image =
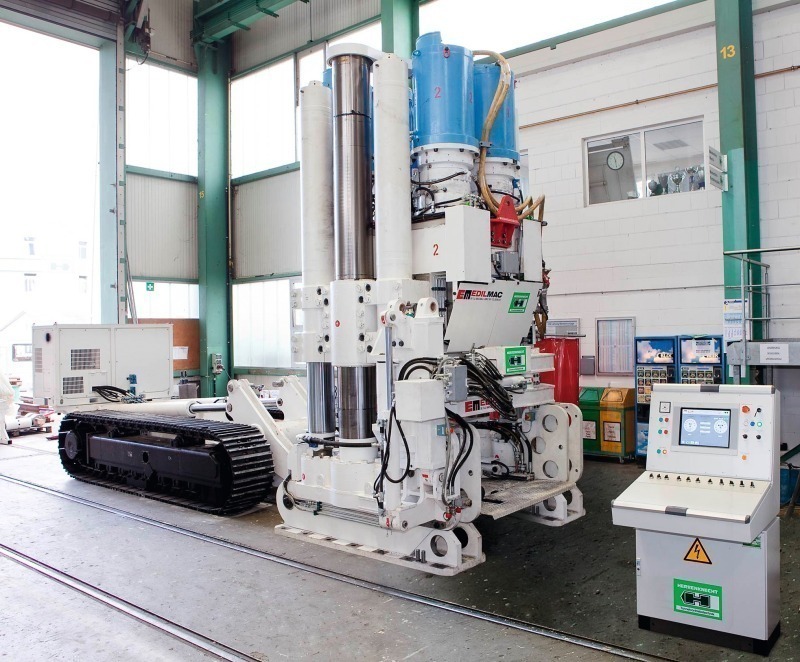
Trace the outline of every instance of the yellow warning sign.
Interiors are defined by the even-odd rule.
[[[712,564],[711,560],[699,539],[700,538],[695,538],[695,539],[684,558],[685,561],[707,564]]]

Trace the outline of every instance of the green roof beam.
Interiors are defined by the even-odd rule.
[[[210,44],[219,41],[241,29],[249,29],[250,25],[267,16],[278,17],[278,11],[294,3],[297,0],[224,0],[213,4],[195,14],[195,26],[191,34],[193,42]]]

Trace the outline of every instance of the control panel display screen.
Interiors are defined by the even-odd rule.
[[[705,339],[697,338],[681,338],[680,343],[682,364],[694,364],[721,365],[722,358],[721,343],[720,338],[709,338]]]
[[[636,362],[639,364],[673,364],[675,361],[675,340],[671,338],[662,339],[658,338],[640,338],[636,340]]]
[[[681,408],[679,445],[712,448],[730,448],[731,409]]]

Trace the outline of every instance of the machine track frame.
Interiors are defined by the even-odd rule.
[[[270,445],[259,429],[252,426],[190,417],[101,410],[71,413],[63,418],[59,434],[59,454],[62,465],[69,475],[80,481],[169,503],[216,515],[229,515],[242,512],[265,500],[272,486],[274,465]]]

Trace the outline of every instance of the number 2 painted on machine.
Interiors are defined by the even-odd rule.
[[[437,99],[441,98],[441,87],[437,86],[436,85],[435,90],[434,98]]]
[[[736,57],[736,50],[735,45],[731,44],[723,47],[720,51],[723,59],[728,59]]]
[[[436,242],[433,246],[433,256],[438,256],[439,254],[439,244],[437,243]]]

